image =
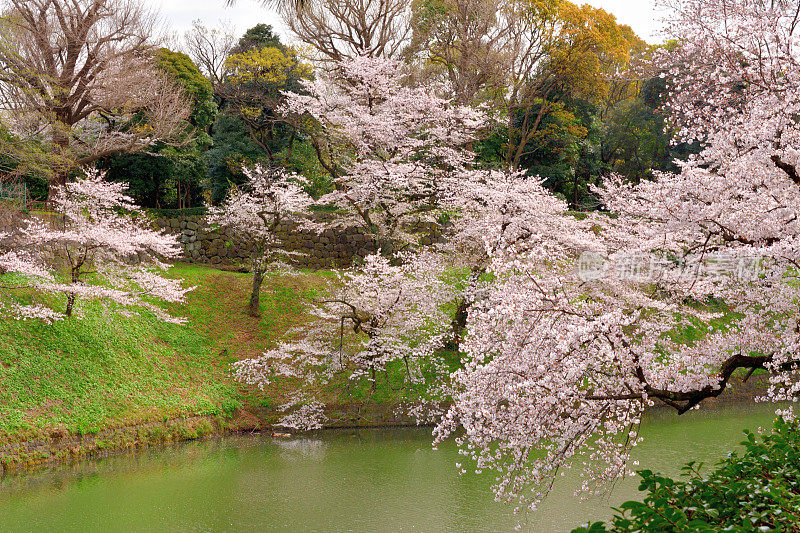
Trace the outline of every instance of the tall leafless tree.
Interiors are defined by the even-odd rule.
[[[500,94],[505,88],[507,72],[510,67],[510,58],[504,49],[510,31],[508,25],[503,23],[503,14],[509,2],[505,0],[443,0],[432,5],[424,2],[414,2],[412,21],[413,36],[408,53],[423,58],[423,75],[443,77],[448,81],[457,101],[462,104],[475,104],[488,94]]]
[[[184,34],[183,45],[185,51],[211,81],[216,93],[225,76],[226,62],[237,41],[230,24],[223,22],[220,27],[210,28],[203,25],[200,21],[195,20],[191,29]]]
[[[322,60],[338,61],[364,54],[373,57],[397,57],[408,43],[411,35],[410,15],[411,11],[409,0],[326,0],[322,2],[305,1],[300,8],[295,1],[282,2],[279,9],[286,24],[300,41],[312,47],[319,55]]]
[[[74,168],[92,163],[102,157],[116,153],[141,151],[158,141],[168,141],[181,138],[190,110],[185,94],[165,74],[158,70],[151,58],[152,39],[156,18],[139,0],[1,0],[2,14],[0,21],[0,102],[14,132],[25,138],[37,138],[50,148],[54,168],[52,184],[58,186],[65,183],[68,175]]]

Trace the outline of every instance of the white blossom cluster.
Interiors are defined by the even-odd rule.
[[[535,506],[545,496],[561,469],[581,466],[586,476],[585,491],[597,490],[628,473],[629,448],[637,443],[643,408],[658,402],[684,412],[699,406],[703,400],[722,394],[737,371],[748,376],[760,368],[770,372],[769,400],[795,400],[800,392],[800,327],[798,323],[800,248],[800,121],[800,55],[797,51],[797,3],[748,0],[679,0],[665,2],[673,11],[676,43],[660,56],[671,84],[668,109],[684,140],[703,142],[702,153],[682,165],[679,174],[659,173],[654,180],[632,185],[620,176],[611,176],[597,192],[612,216],[596,214],[579,223],[552,213],[521,240],[510,239],[488,248],[491,278],[486,297],[472,305],[465,345],[470,363],[456,375],[455,404],[436,431],[440,439],[454,434],[480,470],[489,468],[498,474],[497,498]],[[582,280],[578,274],[581,250],[619,265],[632,257],[655,258],[658,276],[614,275]],[[705,275],[702,268],[686,269],[686,265],[717,265],[723,263],[758,267],[751,276]],[[677,333],[700,329],[690,343]],[[497,228],[512,227],[506,219]]]
[[[144,213],[124,194],[125,184],[104,181],[102,173],[90,170],[86,177],[67,184],[53,199],[56,220],[48,222],[33,217],[15,236],[5,235],[14,248],[0,255],[0,271],[24,277],[24,282],[7,284],[4,289],[12,294],[15,289],[27,288],[45,294],[67,296],[66,312],[44,303],[24,304],[12,297],[5,298],[2,311],[18,318],[34,318],[51,321],[71,316],[79,299],[103,300],[113,304],[113,308],[130,313],[136,308],[145,309],[165,321],[179,323],[184,321],[171,316],[153,301],[176,303],[183,302],[188,289],[182,288],[181,281],[162,276],[170,266],[164,262],[180,256],[180,248],[174,237],[152,229]],[[48,252],[56,258],[47,257]]]

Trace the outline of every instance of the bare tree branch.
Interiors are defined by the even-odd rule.
[[[182,90],[157,68],[151,57],[154,45],[151,39],[157,17],[137,0],[1,0],[0,26],[0,107],[10,119],[13,132],[24,139],[35,139],[48,146],[56,166],[54,186],[62,185],[73,168],[112,153],[141,151],[157,142],[185,142],[186,124],[190,111],[187,99]]]

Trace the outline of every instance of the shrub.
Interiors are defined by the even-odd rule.
[[[800,532],[800,425],[779,419],[774,423],[774,431],[758,440],[752,432],[745,432],[747,439],[743,444],[747,449],[743,456],[733,454],[718,464],[716,470],[707,475],[701,474],[702,464],[689,463],[682,469],[684,480],[676,480],[645,470],[638,473],[642,479],[639,489],[648,493],[643,502],[629,500],[618,508],[610,526],[600,522],[574,529],[572,533],[675,532],[717,532],[721,531],[742,532]]]

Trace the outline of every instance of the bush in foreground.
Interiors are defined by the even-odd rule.
[[[676,480],[645,470],[638,473],[642,479],[639,489],[648,493],[643,502],[631,501],[624,503],[617,509],[611,525],[599,522],[576,529],[572,533],[635,532],[757,532],[800,532],[800,425],[779,419],[775,423],[773,433],[763,436],[760,442],[752,432],[746,432],[747,440],[742,444],[747,448],[743,456],[733,454],[719,464],[714,471],[706,475],[701,474],[701,464],[690,463],[683,468],[685,480]]]

